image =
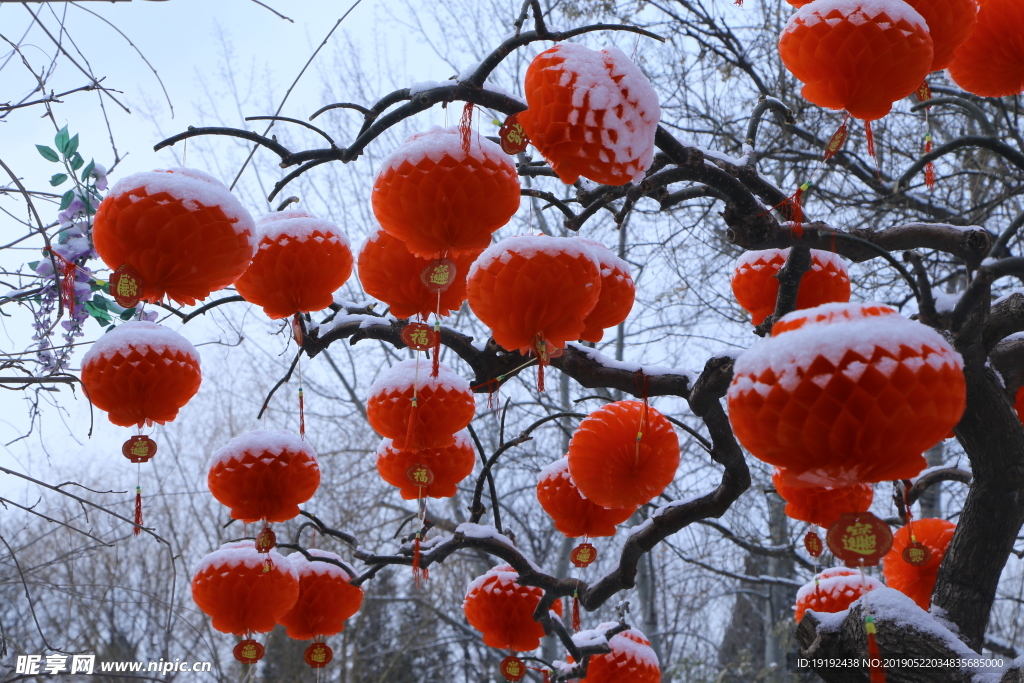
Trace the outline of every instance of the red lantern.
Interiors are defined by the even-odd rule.
[[[929,609],[933,590],[940,564],[954,535],[957,526],[953,523],[939,518],[923,518],[897,530],[894,535],[892,548],[883,558],[883,574],[889,587],[900,591],[912,599],[925,611]],[[904,557],[904,551],[913,543],[923,544],[930,554],[921,564],[911,564]]]
[[[477,252],[489,246],[491,233],[508,223],[520,206],[520,186],[515,166],[499,146],[471,130],[464,140],[458,127],[446,129],[435,127],[429,131],[413,135],[384,161],[373,188],[372,203],[374,214],[385,232],[405,242],[410,253],[429,259],[465,252]]]
[[[463,430],[455,434],[455,443],[449,446],[410,451],[395,448],[390,439],[384,439],[377,450],[377,470],[381,477],[388,483],[399,488],[402,499],[411,500],[427,497],[446,498],[456,495],[457,485],[472,473],[476,459],[474,447],[467,431]]]
[[[679,464],[680,454],[678,438],[670,422],[654,408],[637,401],[619,401],[608,404],[592,413],[582,421],[570,441],[568,452],[568,462],[571,475],[581,494],[596,505],[613,508],[635,508],[659,496],[673,480]]]
[[[321,476],[316,454],[308,442],[289,432],[256,430],[247,432],[232,439],[223,447],[214,453],[208,476],[208,485],[213,496],[221,503],[230,508],[232,518],[248,523],[259,521],[280,522],[289,520],[300,514],[298,505],[309,500],[319,487]]]
[[[535,650],[545,634],[542,626],[533,619],[533,613],[544,594],[541,588],[522,586],[516,583],[517,573],[510,565],[499,565],[472,581],[468,588],[463,607],[470,625],[482,632],[484,643],[494,648],[525,652]],[[556,600],[551,608],[560,618],[563,611],[561,600]]]
[[[605,330],[617,326],[625,320],[632,308],[635,298],[635,287],[628,264],[600,242],[593,240],[585,239],[598,263],[600,270],[600,293],[597,303],[584,320],[585,328],[579,338],[584,341],[595,342],[601,341]]]
[[[238,293],[248,301],[262,307],[271,319],[285,318],[299,312],[318,311],[329,307],[333,302],[333,295],[345,282],[352,273],[353,259],[348,239],[334,223],[311,216],[304,211],[293,210],[274,213],[263,217],[256,226],[259,235],[257,252],[249,266],[235,284]]]
[[[93,231],[93,240],[98,254],[112,271],[127,263],[141,279],[143,299],[155,303],[166,296],[184,305],[190,305],[231,284],[243,273],[253,256],[255,243],[253,219],[224,185],[209,175],[193,169],[177,168],[133,174],[117,182],[97,210]]]
[[[278,619],[278,623],[286,628],[288,636],[296,640],[305,640],[337,634],[344,629],[344,621],[354,615],[360,608],[363,598],[362,588],[350,584],[352,577],[340,566],[326,562],[308,559],[300,553],[293,553],[287,557],[299,578],[299,591],[297,600],[290,610]],[[309,555],[341,562],[341,558],[337,555],[323,550],[311,549]]]
[[[787,503],[785,514],[790,518],[810,523],[828,529],[838,520],[841,514],[849,512],[863,512],[869,509],[873,499],[873,487],[867,483],[835,488],[790,486],[786,484],[782,468],[776,468],[772,480],[777,492]]]
[[[392,314],[399,318],[411,318],[417,315],[424,319],[432,312],[444,316],[459,310],[467,295],[466,281],[470,265],[482,251],[469,251],[452,257],[455,268],[454,280],[448,288],[440,292],[433,291],[423,283],[422,274],[433,262],[410,253],[405,243],[383,231],[378,231],[367,240],[358,257],[358,269],[360,281],[366,293],[388,305]]]
[[[920,454],[944,438],[959,420],[965,408],[966,391],[961,358],[935,330],[899,316],[894,309],[880,304],[830,304],[785,315],[773,328],[773,337],[751,347],[736,360],[732,385],[727,393],[730,421],[741,444],[761,460],[785,469],[783,477],[787,485],[835,487],[914,477],[927,465]]]
[[[570,475],[568,458],[564,457],[541,470],[537,490],[537,497],[542,507],[552,518],[557,529],[568,538],[613,536],[616,532],[616,525],[623,523],[636,511],[637,507],[608,509],[595,504],[581,495]]]
[[[118,326],[97,340],[83,358],[81,379],[89,399],[96,407],[107,412],[111,423],[121,426],[143,425],[147,420],[161,424],[172,421],[179,411],[198,391],[201,380],[199,353],[185,338],[170,329],[146,321],[130,321]]]
[[[834,613],[848,609],[851,604],[867,592],[883,587],[881,583],[872,577],[864,575],[858,570],[839,567],[824,570],[815,576],[813,580],[798,590],[794,608],[796,622],[800,623],[807,609],[819,613]]]
[[[591,248],[581,239],[539,235],[507,238],[487,249],[474,263],[469,274],[468,290],[470,307],[480,320],[491,329],[494,340],[505,349],[526,351],[539,346],[544,341],[556,348],[562,348],[569,341],[578,340],[586,327],[585,320],[597,304],[601,287],[600,270]]]
[[[787,69],[804,84],[801,95],[808,101],[829,109],[846,110],[855,117],[869,121],[884,117],[891,109],[892,103],[916,91],[931,69],[934,57],[933,43],[924,18],[905,2],[878,3],[867,0],[818,0],[801,8],[791,19],[783,31],[779,44],[780,55]]]
[[[532,142],[565,184],[573,184],[582,176],[601,184],[617,186],[640,181],[653,160],[655,135],[661,113],[657,95],[647,78],[623,52],[613,46],[599,52],[578,44],[562,43],[540,53],[529,66],[525,78],[524,89],[529,109],[518,114],[518,120]]]
[[[738,303],[752,315],[752,324],[759,325],[775,310],[779,287],[779,282],[776,276],[785,264],[790,252],[789,248],[746,252],[737,260],[732,278],[732,289]],[[798,289],[796,309],[805,309],[832,302],[844,303],[849,301],[851,291],[848,271],[841,258],[834,253],[818,250],[811,250],[811,269],[803,275]]]
[[[1024,91],[1024,7],[1016,0],[983,0],[977,16],[977,23],[972,34],[956,51],[953,60],[949,65],[949,73],[954,82],[966,91],[985,97],[999,97],[1017,95]]]
[[[440,364],[437,378],[432,376],[429,363],[418,364],[416,358],[397,363],[385,372],[371,385],[366,408],[368,422],[381,436],[392,439],[395,447],[404,450],[417,450],[425,448],[439,448],[455,444],[455,433],[465,428],[472,420],[475,410],[475,401],[468,382],[446,365]]]
[[[618,683],[627,681],[631,683],[661,683],[660,663],[648,639],[639,630],[632,628],[617,634],[608,640],[611,653],[591,656],[588,665],[587,674],[581,681],[588,683]],[[591,632],[595,637],[603,634],[618,624],[609,622],[600,625]]]
[[[299,595],[299,583],[298,576],[288,559],[271,549],[269,555],[259,553],[251,540],[226,544],[202,558],[194,571],[191,586],[193,600],[202,611],[212,618],[212,625],[217,631],[242,635],[252,632],[266,633],[272,630],[279,619],[293,607]],[[265,563],[269,558],[269,568]]]

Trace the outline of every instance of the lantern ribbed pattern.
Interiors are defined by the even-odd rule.
[[[245,433],[232,439],[223,447],[214,453],[208,475],[208,484],[212,495],[221,503],[230,508],[232,517],[245,523],[261,521],[280,522],[292,519],[300,513],[299,505],[309,500],[319,487],[321,476],[316,454],[308,442],[289,432],[256,430]]]
[[[144,300],[154,303],[166,296],[182,305],[190,305],[231,284],[243,273],[253,256],[255,244],[253,219],[225,186],[211,176],[193,169],[175,168],[131,175],[116,183],[98,209],[94,220],[93,237],[96,252],[113,271],[125,263],[132,267],[142,280]]]
[[[288,637],[298,640],[308,640],[320,636],[331,636],[344,630],[344,622],[359,610],[363,599],[363,589],[349,584],[352,578],[343,568],[331,563],[307,559],[300,553],[294,553],[288,557],[299,578],[299,590],[297,599],[293,607],[277,621],[286,628]],[[308,554],[341,562],[339,555],[318,549],[309,549]]]
[[[670,422],[655,409],[637,401],[620,401],[610,403],[595,411],[582,421],[569,442],[568,463],[572,479],[583,496],[597,505],[610,508],[634,508],[646,503],[661,494],[674,478],[680,459],[678,438]],[[643,435],[638,443],[637,434]]]
[[[499,565],[470,583],[465,598],[463,608],[470,625],[482,632],[485,644],[498,649],[525,652],[535,650],[540,644],[540,640],[544,635],[543,627],[533,619],[533,613],[544,594],[541,588],[521,586],[515,582],[519,575],[510,565]],[[562,600],[556,600],[550,609],[561,617],[563,611]]]
[[[999,97],[1016,95],[1024,92],[1024,5],[1017,0],[984,0],[977,15],[977,24],[969,38],[956,50],[953,61],[949,65],[949,74],[956,84],[968,92],[985,97]]]
[[[751,314],[753,325],[759,325],[775,310],[780,282],[775,276],[783,267],[791,251],[787,248],[745,252],[736,262],[731,282],[733,292],[738,303]],[[829,303],[844,303],[849,301],[851,292],[849,275],[845,265],[838,255],[824,251],[811,249],[811,269],[804,274],[801,280],[797,296],[796,309],[806,309]]]
[[[617,634],[607,641],[611,651],[607,654],[595,655],[590,658],[586,677],[580,680],[587,683],[660,683],[661,679],[660,663],[648,639],[639,630],[632,628]],[[615,626],[614,622],[600,624],[592,633],[602,635]]]
[[[616,532],[616,526],[623,523],[636,511],[636,507],[626,508],[604,508],[582,497],[570,476],[567,456],[544,468],[541,472],[537,487],[537,497],[543,509],[550,515],[557,530],[570,538],[587,537],[591,538],[613,536]]]
[[[260,554],[251,540],[227,544],[202,558],[194,571],[191,586],[193,600],[202,611],[212,618],[212,625],[215,630],[242,636],[250,632],[266,633],[273,629],[278,619],[293,607],[299,595],[299,582],[297,573],[287,558],[272,550],[267,554]],[[264,572],[264,562],[269,559],[272,567]]]
[[[773,338],[759,342],[738,357],[734,367],[734,379],[727,393],[730,420],[738,441],[758,459],[785,469],[783,476],[787,485],[836,487],[914,477],[927,465],[920,454],[944,438],[961,418],[967,401],[962,359],[936,331],[900,316],[893,308],[879,304],[830,304],[785,315],[773,328]]]
[[[89,399],[96,407],[107,412],[112,424],[126,427],[143,424],[148,420],[161,424],[174,420],[178,412],[198,391],[201,381],[199,354],[184,337],[157,324],[143,321],[129,321],[118,326],[97,340],[83,358],[81,378]]]
[[[625,321],[634,304],[636,288],[627,263],[600,242],[587,239],[585,241],[591,248],[592,253],[598,261],[600,272],[600,294],[597,302],[584,321],[585,327],[580,336],[581,341],[600,342],[605,330],[616,326]]]
[[[884,576],[888,587],[898,590],[914,600],[921,609],[928,611],[939,567],[956,530],[954,523],[939,518],[923,518],[899,529],[894,533],[892,548],[882,559]],[[911,543],[911,529],[917,542],[927,547],[931,555],[925,564],[919,566],[911,565],[903,559],[902,553]]]
[[[923,17],[906,3],[839,0],[817,0],[799,9],[784,29],[779,44],[780,55],[788,70],[803,83],[802,96],[810,102],[829,109],[846,110],[854,117],[870,121],[885,117],[894,102],[916,91],[930,70],[934,56],[933,44]]]
[[[303,211],[294,210],[278,212],[263,217],[256,226],[259,236],[257,253],[248,267],[235,284],[238,293],[248,301],[262,307],[269,318],[280,319],[301,312],[319,311],[327,308],[334,302],[333,295],[347,280],[352,273],[353,257],[347,237],[331,222],[313,217]]]
[[[422,497],[445,498],[453,496],[457,493],[457,485],[472,473],[476,459],[475,451],[468,432],[464,430],[455,434],[455,443],[445,447],[427,448],[416,451],[396,449],[390,439],[384,439],[378,448],[376,465],[378,473],[387,483],[400,489],[400,494],[404,500],[415,500]],[[410,470],[419,465],[427,466],[434,480],[424,486],[420,486],[410,478]]]
[[[866,592],[882,587],[882,583],[870,576],[862,576],[861,572],[855,569],[837,567],[828,569],[816,575],[812,581],[806,584],[798,590],[794,608],[796,622],[799,623],[807,610],[822,613],[833,613],[845,610]]]
[[[773,483],[779,496],[787,502],[785,513],[790,518],[811,523],[826,529],[830,528],[843,513],[868,511],[873,500],[873,487],[868,484],[856,484],[851,486],[831,488],[807,486],[788,486],[785,481],[782,468],[776,468],[772,478]]]

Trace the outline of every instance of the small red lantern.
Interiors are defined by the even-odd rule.
[[[570,554],[570,561],[575,567],[585,568],[597,560],[597,550],[591,543],[584,543],[574,547]]]
[[[201,378],[199,355],[195,348],[181,335],[157,324],[143,321],[130,321],[118,326],[97,340],[82,360],[82,383],[92,404],[108,413],[108,420],[120,426],[144,425],[147,420],[161,424],[172,421],[180,410],[199,389]]]
[[[248,523],[259,521],[282,522],[293,518],[299,514],[299,504],[306,502],[313,496],[320,484],[320,470],[315,452],[308,442],[289,432],[256,430],[245,433],[232,439],[223,447],[214,453],[208,476],[208,484],[211,492],[218,501],[230,508],[232,518]]]
[[[660,495],[673,480],[679,464],[680,454],[678,438],[671,424],[661,413],[644,403],[636,401],[619,401],[608,404],[592,413],[581,423],[570,441],[568,452],[568,464],[572,479],[581,494],[596,505],[613,508],[637,507]]]
[[[977,23],[969,37],[959,46],[949,67],[949,73],[954,82],[966,91],[985,97],[999,97],[1016,95],[1024,92],[1024,45],[1019,38],[1024,32],[1024,8],[1018,0],[983,0],[977,15]]]
[[[304,652],[304,660],[310,667],[315,669],[324,668],[333,658],[333,650],[323,642],[313,642]]]
[[[630,272],[629,265],[601,243],[594,240],[584,239],[591,248],[591,252],[598,262],[600,270],[600,293],[597,303],[584,320],[585,328],[579,338],[584,341],[599,342],[603,337],[604,331],[625,321],[634,304],[636,288]]]
[[[631,683],[660,683],[661,679],[660,663],[648,639],[638,629],[632,628],[617,634],[607,641],[611,650],[609,654],[594,655],[590,657],[586,677],[580,680],[586,683],[619,683],[627,681]],[[595,636],[602,635],[618,624],[612,622],[600,624],[596,629],[589,632]]]
[[[344,629],[344,622],[359,610],[363,599],[363,592],[360,587],[351,585],[352,578],[346,570],[336,564],[308,559],[299,552],[287,556],[299,578],[299,595],[293,607],[277,621],[286,628],[288,636],[296,640],[304,640],[337,634]],[[339,555],[317,549],[310,549],[309,554],[315,558],[320,557],[341,562]]]
[[[845,513],[829,528],[826,539],[829,550],[849,567],[876,566],[892,545],[893,538],[888,524],[870,512],[861,512],[857,513]]]
[[[263,645],[252,639],[245,639],[237,643],[233,650],[233,655],[235,659],[245,664],[253,664],[262,659],[265,654],[265,649]]]
[[[316,218],[301,210],[289,210],[266,215],[257,223],[258,241],[257,251],[251,263],[235,283],[238,293],[249,302],[259,305],[271,319],[285,318],[299,312],[317,311],[328,308],[333,302],[333,295],[352,274],[353,258],[348,239],[338,226],[329,221]]]
[[[604,508],[583,497],[573,481],[569,471],[569,462],[567,456],[544,468],[541,472],[537,487],[537,497],[542,507],[551,517],[557,530],[569,538],[586,537],[594,538],[615,535],[617,525],[623,523],[636,511],[636,507],[624,508]]]
[[[191,586],[193,600],[202,611],[212,618],[212,627],[219,631],[243,636],[251,632],[267,633],[273,629],[278,619],[292,608],[299,596],[299,582],[297,574],[288,559],[273,550],[267,556],[258,552],[251,540],[226,544],[202,558],[194,571]],[[264,565],[266,559],[270,560],[269,566]]]
[[[520,206],[520,186],[517,172],[509,157],[498,145],[471,131],[464,137],[458,127],[446,129],[435,127],[428,131],[413,135],[384,161],[374,184],[371,198],[374,214],[384,230],[405,243],[410,253],[429,259],[465,252],[478,252],[489,245],[491,233],[508,223]]]
[[[562,43],[540,53],[531,63],[526,72],[524,89],[529,109],[518,114],[518,120],[532,143],[545,158],[564,183],[573,184],[582,176],[601,184],[617,186],[640,181],[653,160],[655,135],[661,113],[657,95],[647,78],[620,49],[613,46],[599,52],[578,44]]]
[[[955,533],[956,527],[954,523],[939,518],[922,518],[898,529],[894,535],[892,547],[883,559],[883,574],[889,587],[900,591],[912,599],[926,612],[929,608],[938,570]],[[924,546],[927,556],[916,560],[917,554],[912,556],[913,563],[903,556],[915,546]]]
[[[122,453],[130,462],[138,464],[148,462],[157,453],[157,445],[155,441],[149,437],[144,435],[138,435],[129,438],[122,446]]]
[[[468,291],[469,305],[478,318],[491,329],[494,340],[506,350],[534,351],[543,342],[557,348],[565,347],[566,342],[578,340],[586,327],[586,319],[598,302],[601,286],[599,265],[589,245],[582,239],[537,235],[507,238],[484,251],[473,264],[469,274]]]
[[[513,656],[508,656],[500,662],[499,669],[503,677],[508,681],[516,682],[521,680],[525,677],[527,670],[525,663],[517,657]]]
[[[93,231],[94,248],[111,270],[128,263],[141,280],[142,298],[154,303],[166,296],[184,305],[190,305],[231,284],[243,273],[253,256],[255,244],[253,219],[223,184],[207,174],[193,169],[175,168],[134,174],[116,182],[97,210]]]
[[[381,477],[388,483],[399,488],[403,500],[414,500],[427,497],[446,498],[456,495],[457,485],[472,473],[476,459],[474,447],[468,432],[463,430],[455,434],[455,443],[449,446],[422,449],[417,451],[402,450],[394,447],[391,439],[383,439],[377,451],[377,470]]]
[[[499,565],[470,583],[463,606],[467,619],[472,626],[483,633],[483,642],[494,648],[524,652],[535,650],[544,634],[543,627],[533,619],[533,613],[544,594],[541,588],[522,586],[515,582],[519,574],[509,565]],[[561,617],[563,610],[561,599],[552,604],[552,610]]]
[[[440,364],[437,377],[432,377],[428,362],[419,365],[416,358],[399,362],[386,371],[370,386],[367,404],[367,418],[371,426],[382,436],[392,439],[395,447],[404,450],[413,450],[451,446],[456,440],[454,434],[468,426],[475,412],[475,401],[468,382],[446,365]]]
[[[813,580],[799,589],[794,607],[796,623],[799,623],[807,610],[822,613],[833,613],[845,610],[865,593],[884,586],[871,576],[862,575],[859,570],[838,567],[827,569],[816,575]]]
[[[903,318],[892,308],[879,304],[830,304],[785,315],[773,328],[773,338],[756,343],[736,360],[732,385],[727,394],[730,421],[740,443],[759,459],[784,469],[783,478],[787,485],[835,487],[914,477],[927,465],[920,454],[944,438],[960,419],[967,401],[962,359],[938,333],[924,325]]]
[[[813,531],[808,531],[805,535],[803,540],[804,546],[808,553],[810,555],[814,558],[818,557],[822,554],[824,547],[820,537]]]
[[[736,262],[731,283],[733,292],[738,303],[751,314],[753,325],[759,325],[775,310],[779,287],[779,282],[776,276],[785,264],[790,252],[788,248],[745,252]],[[851,291],[848,270],[840,257],[834,253],[818,250],[811,250],[811,269],[803,275],[798,289],[796,309],[805,309],[828,303],[849,301]]]
[[[807,486],[791,486],[786,483],[782,468],[776,468],[772,480],[777,492],[787,503],[785,514],[790,518],[810,523],[828,529],[836,522],[841,514],[849,512],[863,512],[869,509],[873,500],[873,487],[869,484],[856,484],[849,486],[832,488]]]

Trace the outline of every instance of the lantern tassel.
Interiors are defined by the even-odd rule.
[[[581,622],[579,601],[578,592],[574,590],[571,609],[572,616],[571,617],[572,627],[574,631],[578,633],[581,629]]]
[[[802,222],[803,221],[802,198],[805,192],[812,186],[809,181],[802,184],[797,190],[791,199],[792,211],[792,223],[791,234],[794,238],[798,239],[802,238],[803,234]]]
[[[64,307],[71,317],[75,304],[75,264],[64,257],[55,250],[50,247],[49,251],[58,263],[61,275],[60,290],[60,296]]]
[[[412,406],[407,427],[406,439],[406,448],[414,449],[413,442],[416,429],[415,429],[417,414],[418,398],[415,394],[412,399]]]
[[[434,344],[432,350],[432,362],[431,377],[437,377],[439,373],[439,359],[441,346],[440,321],[435,319],[434,330]]]
[[[881,175],[878,157],[877,157],[874,137],[870,120],[865,122],[865,129],[867,148],[868,153],[872,158],[875,165],[877,178],[881,183]]]
[[[543,672],[543,683],[550,683],[550,673],[546,668]],[[742,0],[739,1],[742,2]]]
[[[877,643],[875,632],[876,632],[873,616],[869,615],[865,618],[865,624],[867,635],[869,662],[870,683],[887,683],[885,669],[882,662],[880,649]]]
[[[469,154],[471,143],[472,124],[473,108],[475,106],[471,103],[467,103],[464,107],[459,127],[462,148],[465,153]]]
[[[424,573],[420,566],[421,556],[421,532],[417,530],[414,542],[413,561],[412,565],[414,582],[417,587],[421,587],[421,582],[425,580]]]
[[[298,391],[299,407],[299,418],[300,422],[299,429],[300,438],[305,439],[305,431],[304,408],[304,396],[302,387],[300,386]]]
[[[926,165],[925,170],[925,177],[926,185],[929,190],[933,190],[935,185],[935,170],[934,163],[929,161]],[[925,135],[925,153],[927,154],[931,152],[933,148],[932,136],[931,136],[930,132]]]
[[[134,521],[135,525],[133,529],[133,535],[137,537],[141,532],[141,527],[143,523],[142,498],[141,493],[141,486],[136,486],[136,493],[134,513]]]

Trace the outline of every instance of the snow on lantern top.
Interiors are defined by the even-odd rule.
[[[82,363],[83,367],[98,358],[107,358],[119,354],[125,357],[133,350],[143,353],[150,349],[161,351],[168,350],[181,353],[195,360],[196,364],[200,362],[200,355],[193,345],[184,337],[176,332],[159,324],[146,321],[128,321],[118,326],[95,341],[90,349],[84,355]]]

